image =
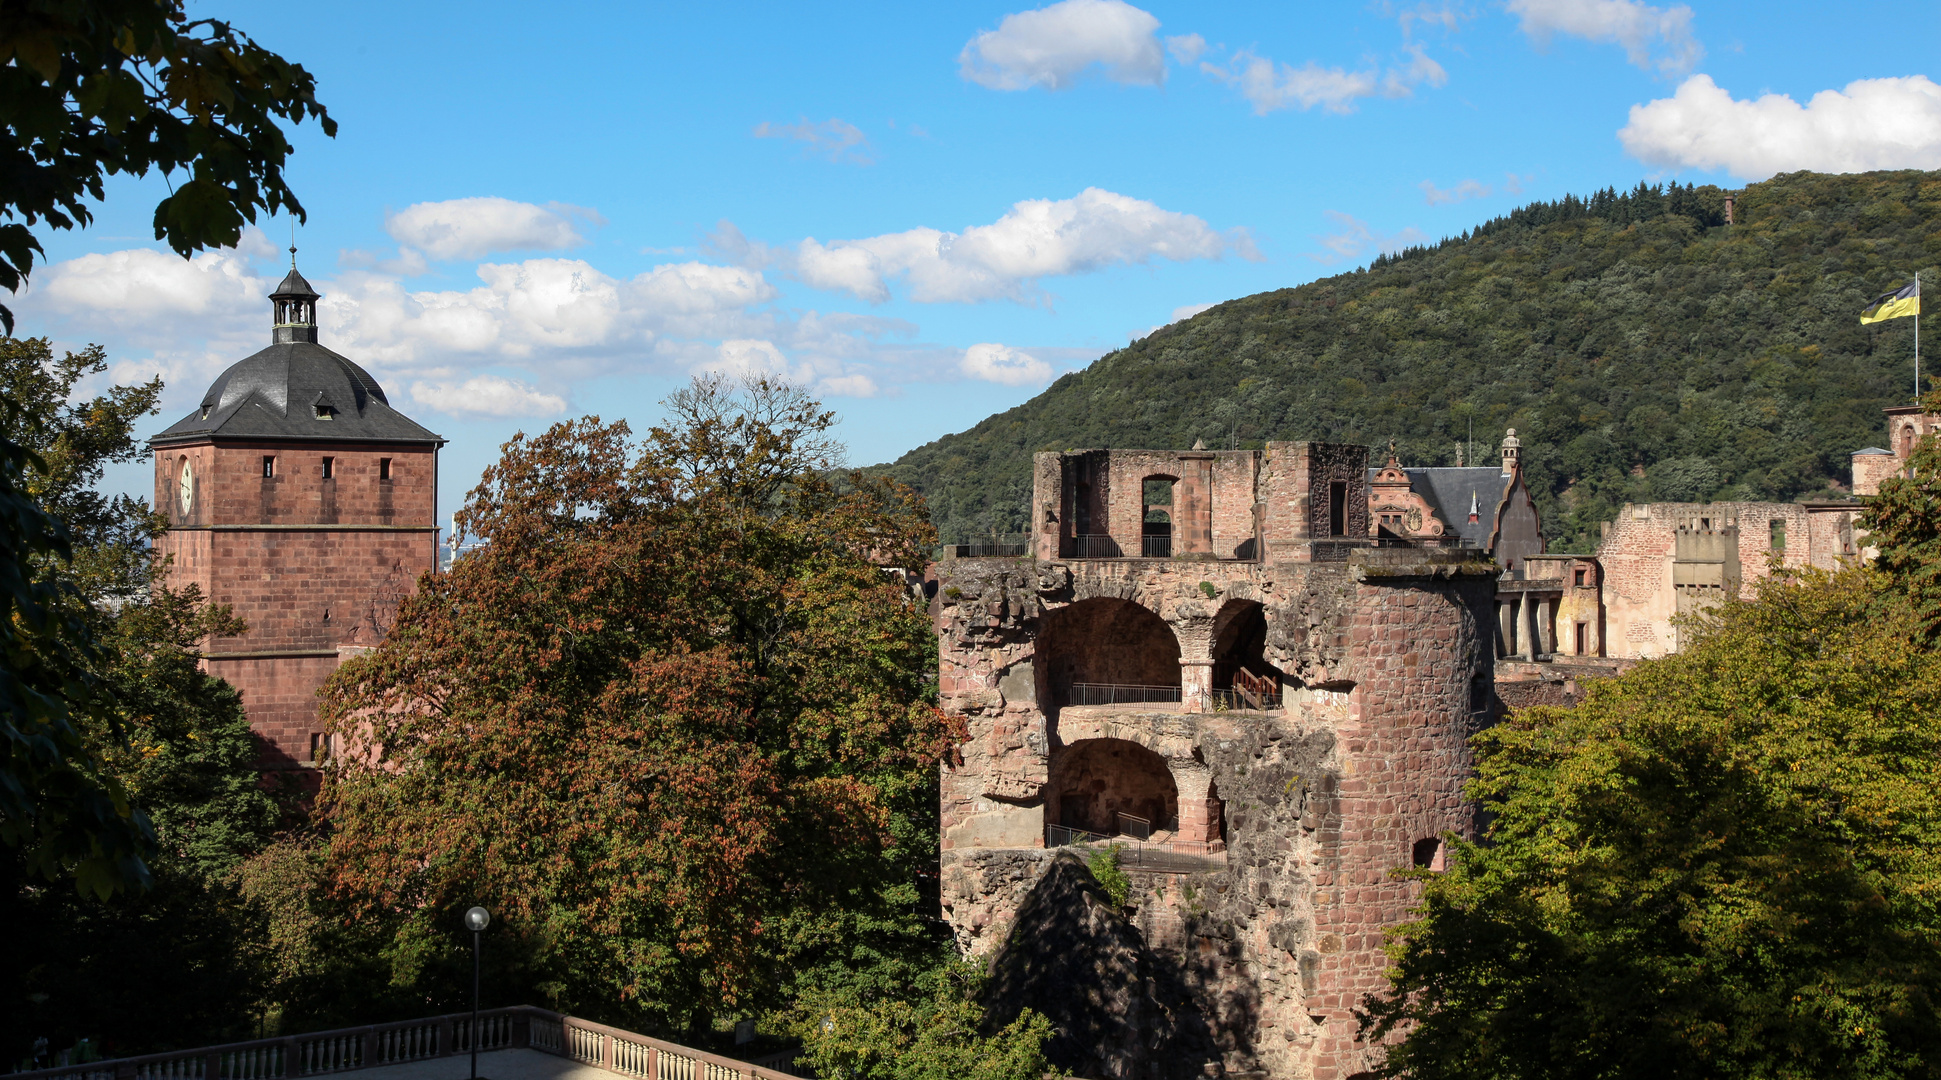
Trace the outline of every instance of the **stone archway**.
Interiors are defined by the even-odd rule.
[[[1179,790],[1168,761],[1155,752],[1132,741],[1114,738],[1084,739],[1061,749],[1052,760],[1045,806],[1047,822],[1102,835],[1115,835],[1134,830],[1123,821],[1121,814],[1145,823],[1145,831],[1177,830],[1180,811]]]
[[[1075,688],[1106,686],[1151,689],[1154,700],[1165,700],[1165,689],[1174,688],[1170,700],[1177,701],[1181,679],[1179,642],[1167,624],[1154,612],[1130,600],[1100,597],[1083,600],[1046,614],[1036,649],[1042,701],[1054,702],[1054,707],[1086,702],[1084,693],[1074,693]]]
[[[1237,681],[1256,688],[1269,684],[1277,689],[1282,681],[1282,673],[1265,659],[1267,628],[1264,605],[1257,601],[1231,598],[1221,608],[1213,621],[1210,650],[1212,662],[1211,687],[1216,694],[1233,692]]]

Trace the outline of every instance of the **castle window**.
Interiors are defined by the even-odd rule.
[[[1347,508],[1347,482],[1337,481],[1330,484],[1330,509],[1329,536],[1340,537],[1347,534],[1346,512]]]
[[[327,761],[333,748],[334,739],[328,732],[313,732],[310,736],[310,757],[311,763],[320,765]]]
[[[380,458],[379,463],[379,479],[382,481],[388,481],[392,479],[392,459],[388,458]]]
[[[334,478],[334,457],[322,457],[322,478],[327,480]]]
[[[1432,837],[1416,841],[1412,848],[1412,862],[1415,867],[1422,868],[1437,872],[1443,871],[1446,866],[1442,840]]]
[[[1770,524],[1770,538],[1769,545],[1771,550],[1783,553],[1786,549],[1786,521],[1782,519],[1771,519]]]
[[[262,460],[263,466],[262,476],[265,478],[271,478],[275,476],[275,464],[276,458],[272,455],[265,455]]]

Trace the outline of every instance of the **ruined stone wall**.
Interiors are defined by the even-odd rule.
[[[934,613],[941,640],[941,702],[969,719],[969,738],[942,777],[944,911],[963,950],[993,956],[1017,941],[1018,917],[1043,890],[1070,890],[1046,875],[1053,862],[1042,848],[1048,799],[1074,746],[1111,739],[1134,745],[1164,764],[1175,789],[1182,836],[1197,812],[1215,843],[1176,853],[1137,851],[1132,919],[1147,968],[1112,961],[1110,971],[1147,971],[1158,1046],[1120,1048],[1111,1075],[1198,1076],[1207,1060],[1271,1076],[1339,1078],[1365,1068],[1377,1051],[1355,1044],[1352,1007],[1383,984],[1382,932],[1404,916],[1416,887],[1391,878],[1443,833],[1474,828],[1460,789],[1471,768],[1466,741],[1490,701],[1493,567],[1473,551],[1364,548],[1339,561],[960,560],[941,565]],[[1059,706],[1028,672],[1059,655],[1057,616],[1090,600],[1136,605],[1163,620],[1178,643],[1183,686],[1216,661],[1215,623],[1257,603],[1267,623],[1264,659],[1287,677],[1284,708],[1263,713]],[[1282,534],[1312,523],[1311,482],[1294,499],[1268,476],[1262,495],[1280,507]],[[1291,481],[1366,468],[1347,458],[1310,471],[1300,447],[1289,447],[1277,476]],[[1150,767],[1110,791],[1164,786]],[[1122,957],[1128,940],[1112,928],[1110,954]],[[1104,935],[1111,920],[1086,922]]]
[[[1721,502],[1706,504],[1627,504],[1607,530],[1596,556],[1605,573],[1605,656],[1634,658],[1664,655],[1676,648],[1672,620],[1678,609],[1672,569],[1678,527],[1700,519],[1737,521],[1741,595],[1750,597],[1752,584],[1767,574],[1768,557],[1773,554],[1771,521],[1785,521],[1786,543],[1781,565],[1795,567],[1817,563],[1826,541],[1806,507],[1796,504]]]

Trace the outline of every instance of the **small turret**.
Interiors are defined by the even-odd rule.
[[[1519,466],[1520,441],[1515,435],[1515,428],[1509,428],[1501,445],[1502,461],[1502,474],[1509,475],[1516,472]]]
[[[296,248],[291,246],[292,264],[290,271],[269,297],[274,304],[273,344],[317,341],[316,302],[321,297],[298,271],[295,265]]]

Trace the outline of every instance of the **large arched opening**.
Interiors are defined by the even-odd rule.
[[[1272,708],[1278,706],[1282,674],[1264,658],[1267,630],[1263,604],[1255,601],[1234,599],[1227,602],[1216,616],[1213,629],[1212,655],[1213,659],[1212,686],[1216,696],[1230,707]]]
[[[1149,749],[1127,739],[1084,739],[1060,750],[1053,759],[1046,798],[1046,820],[1066,829],[1107,836],[1125,835],[1144,840],[1157,831],[1178,829],[1179,799],[1176,783],[1163,757]]]
[[[1047,613],[1036,649],[1046,697],[1059,706],[1101,704],[1163,704],[1180,701],[1180,646],[1170,627],[1152,611],[1134,602],[1113,598],[1093,598]]]

